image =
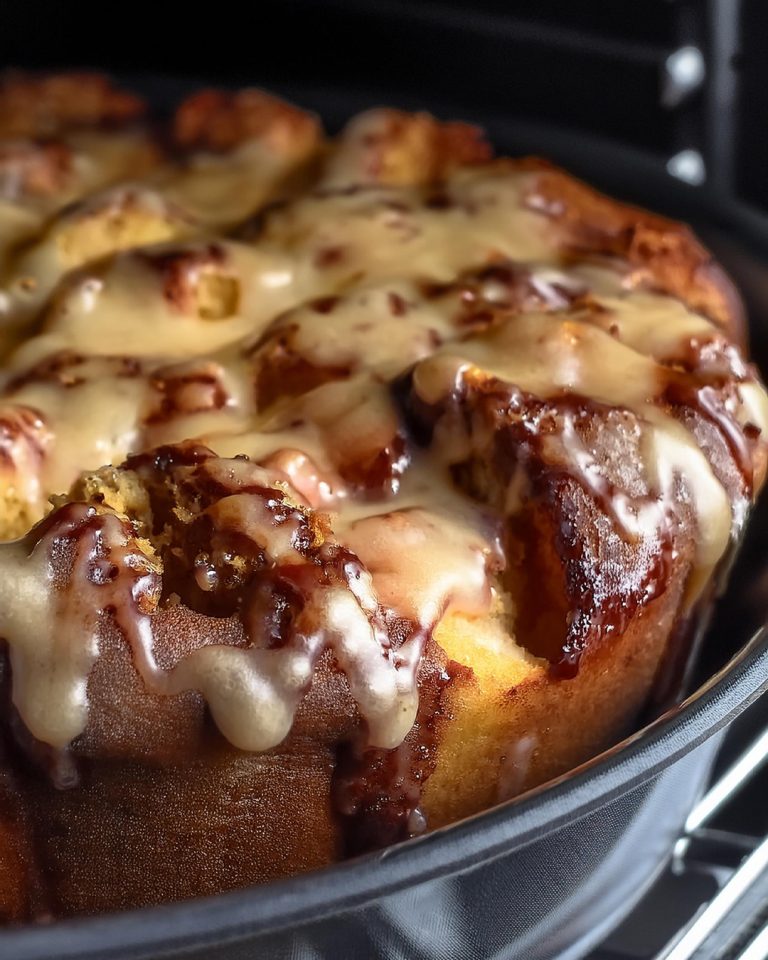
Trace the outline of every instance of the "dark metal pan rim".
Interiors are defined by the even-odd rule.
[[[214,942],[220,946],[253,933],[275,931],[363,905],[402,888],[480,865],[528,844],[543,832],[550,833],[591,813],[648,780],[731,722],[768,688],[768,625],[761,627],[727,665],[678,706],[608,750],[560,778],[456,824],[382,851],[286,880],[194,900],[95,917],[57,922],[53,925],[21,928],[0,932],[0,953],[18,960],[48,957],[79,958],[98,951],[99,957],[141,955],[146,951],[176,953],[187,945]]]

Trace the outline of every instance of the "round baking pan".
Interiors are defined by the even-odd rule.
[[[729,583],[706,637],[690,697],[606,753],[556,781],[460,823],[380,852],[292,879],[193,901],[0,933],[0,955],[14,960],[191,957],[209,960],[353,958],[452,960],[513,957],[517,960],[569,960],[586,955],[633,906],[663,866],[687,814],[703,786],[724,728],[768,687],[768,556],[762,546],[768,537],[768,503],[756,508]],[[742,211],[719,211],[708,197],[660,173],[639,154],[550,128],[516,124],[499,117],[468,117],[487,126],[499,152],[546,154],[620,196],[692,221],[743,290],[750,314],[754,358],[768,372],[768,270],[760,260],[767,246]],[[372,103],[365,92],[283,89],[279,91],[320,112],[333,130],[351,113]],[[170,104],[196,84],[142,76],[125,80],[161,105]],[[451,117],[450,105],[429,103],[436,113]],[[267,77],[253,79],[270,88]]]

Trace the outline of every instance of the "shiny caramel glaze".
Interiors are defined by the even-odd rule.
[[[768,397],[743,352],[743,317],[732,285],[685,227],[607,199],[540,160],[496,160],[476,128],[383,109],[363,114],[329,143],[315,118],[260,91],[202,91],[181,105],[161,148],[141,121],[143,105],[98,77],[9,77],[0,89],[0,303],[5,355],[0,417],[0,622],[3,711],[0,909],[11,920],[89,912],[194,896],[305,870],[441,826],[556,775],[594,754],[628,729],[659,680],[683,624],[699,616],[765,478]]]

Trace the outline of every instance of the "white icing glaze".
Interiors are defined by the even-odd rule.
[[[8,638],[13,681],[13,702],[27,727],[36,738],[57,748],[64,748],[85,728],[88,712],[87,687],[88,674],[99,653],[99,627],[105,606],[114,601],[114,595],[103,596],[104,587],[94,584],[93,551],[103,547],[113,555],[120,551],[122,561],[132,566],[138,578],[149,566],[138,551],[129,547],[129,539],[121,523],[113,516],[104,516],[99,527],[83,527],[94,512],[83,505],[75,505],[55,524],[54,529],[35,542],[23,539],[3,546],[4,598],[0,615],[0,633]],[[69,538],[73,538],[73,568],[76,572],[76,590],[57,582],[52,550],[56,537]],[[147,621],[140,618],[136,625],[148,647]],[[147,664],[139,662],[138,666],[146,676]]]
[[[284,154],[250,143],[227,155],[199,155],[182,168],[166,165],[145,185],[118,188],[68,210],[0,204],[0,248],[28,240],[5,264],[0,309],[12,331],[37,316],[41,329],[18,348],[6,364],[6,401],[12,419],[29,408],[39,420],[39,450],[14,439],[6,492],[42,516],[44,496],[65,490],[79,474],[160,444],[199,437],[222,458],[245,454],[267,466],[263,483],[329,515],[334,538],[363,562],[347,583],[327,583],[309,596],[291,644],[283,648],[207,646],[186,655],[168,672],[153,662],[151,615],[136,616],[135,662],[149,690],[167,695],[193,688],[203,694],[221,731],[236,746],[249,750],[269,749],[285,738],[323,650],[331,650],[367,723],[372,744],[390,748],[403,741],[419,706],[416,679],[425,636],[449,610],[482,618],[493,604],[493,573],[504,563],[497,539],[504,514],[491,521],[484,507],[454,486],[448,468],[467,455],[466,440],[437,424],[437,451],[416,451],[405,436],[390,384],[414,365],[413,388],[424,402],[438,405],[468,377],[489,378],[542,399],[573,394],[636,414],[645,434],[647,487],[653,493],[640,504],[619,493],[613,497],[614,520],[628,538],[651,536],[677,495],[688,498],[698,522],[698,553],[688,592],[694,599],[722,557],[746,507],[730,499],[690,430],[658,401],[666,375],[697,346],[724,339],[713,324],[670,297],[631,287],[622,263],[564,264],[549,222],[522,201],[534,175],[505,165],[454,172],[435,203],[421,187],[370,185],[364,189],[330,190],[353,179],[359,143],[331,161],[320,189],[271,212],[255,242],[208,235],[243,219],[276,190],[290,164]],[[87,725],[87,677],[98,652],[99,624],[113,594],[85,579],[83,558],[72,561],[71,586],[54,583],[52,532],[0,546],[0,634],[10,647],[14,703],[33,736],[56,747],[65,747]],[[216,528],[245,530],[276,565],[302,565],[295,522],[276,523],[261,498],[236,492],[208,508]],[[605,484],[597,452],[585,445],[566,417],[557,450],[588,493],[598,495]],[[730,412],[737,422],[768,431],[768,401],[761,385],[740,382]],[[117,517],[107,516],[98,535],[130,565],[144,564]],[[524,469],[507,482],[505,515],[519,511],[529,493]],[[99,186],[100,144],[77,159],[79,183]],[[413,622],[405,641],[392,650],[381,612]],[[482,269],[515,260],[512,280]],[[729,373],[743,381],[747,369],[734,349]],[[205,591],[214,586],[203,567],[191,574]]]
[[[471,615],[481,615],[489,609],[491,596],[487,570],[491,564],[493,548],[490,538],[474,535],[462,517],[458,522],[447,513],[431,513],[424,509],[413,507],[369,516],[352,522],[344,534],[344,542],[349,544],[370,570],[381,603],[422,624],[434,624],[452,609]],[[440,497],[435,502],[440,507]]]

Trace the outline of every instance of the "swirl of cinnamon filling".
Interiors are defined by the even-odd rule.
[[[735,292],[685,228],[605,199],[539,161],[492,161],[476,130],[385,111],[364,116],[324,155],[317,121],[262,94],[199,94],[177,116],[176,145],[188,152],[145,177],[43,214],[20,206],[31,230],[5,266],[3,305],[10,333],[35,330],[8,359],[0,424],[6,535],[27,534],[0,547],[0,633],[8,649],[15,709],[33,737],[57,750],[88,741],[93,724],[91,683],[123,637],[145,692],[211,715],[222,735],[242,750],[267,751],[287,737],[318,671],[330,663],[374,747],[391,748],[403,742],[417,715],[423,650],[451,614],[490,621],[560,676],[573,676],[584,654],[601,646],[674,584],[683,614],[703,595],[740,530],[765,473],[768,398],[739,346],[741,317]]]
[[[429,604],[407,602],[400,611],[396,590],[383,588],[389,606],[379,601],[368,570],[356,554],[334,538],[327,516],[312,510],[279,472],[269,471],[244,459],[221,459],[198,444],[164,448],[129,459],[122,467],[83,477],[73,495],[21,540],[0,547],[0,565],[15,585],[0,615],[0,633],[13,639],[10,654],[16,710],[33,737],[60,750],[85,731],[88,720],[87,679],[99,655],[105,620],[113,620],[131,645],[133,661],[148,691],[170,697],[191,689],[204,695],[216,725],[232,744],[246,750],[266,750],[287,736],[320,656],[330,649],[337,668],[343,672],[375,746],[390,748],[401,742],[413,723],[417,707],[416,676],[426,630],[432,627],[454,594],[481,607],[487,601],[482,543],[466,545],[477,569],[472,582],[459,582],[459,570],[432,586]],[[159,666],[153,619],[178,606],[206,616],[235,620],[237,643],[203,645],[185,654],[170,669]],[[447,536],[416,515],[396,521],[417,561],[429,541]]]

